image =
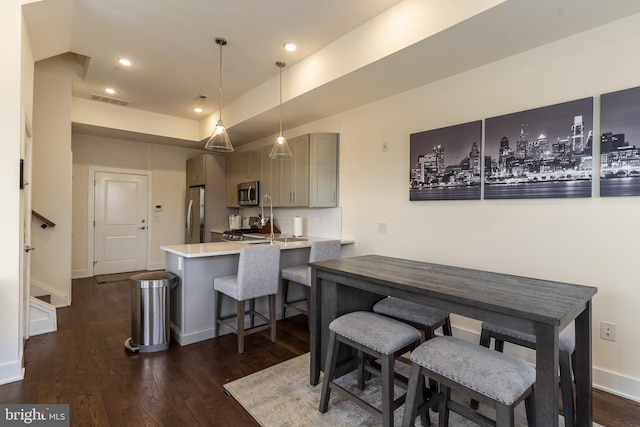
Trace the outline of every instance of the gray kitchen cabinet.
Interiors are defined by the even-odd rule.
[[[226,158],[226,198],[226,207],[238,207],[237,190],[237,186],[240,182],[241,176],[240,168],[241,166],[240,157],[236,155],[228,155]]]
[[[272,199],[274,206],[277,206],[276,201],[279,201],[280,197],[279,172],[279,169],[272,167],[272,163],[280,161],[270,159],[269,157],[272,147],[271,145],[260,148],[259,151],[261,162],[260,193],[260,199],[262,200],[263,196],[268,194]],[[274,175],[278,175],[275,178]]]
[[[239,172],[239,176],[240,182],[244,182],[259,181],[261,176],[261,162],[259,149],[246,152],[239,154],[240,159]]]
[[[237,185],[244,182],[261,181],[261,159],[259,150],[253,150],[241,153],[227,155],[226,195],[226,199],[227,207],[239,207],[237,197]]]
[[[186,183],[188,187],[202,186],[206,184],[205,178],[206,164],[206,159],[205,155],[201,155],[187,160],[186,167],[187,176],[186,177],[187,182]]]
[[[303,207],[308,206],[308,138],[304,135],[301,137],[293,138],[287,141],[294,158],[283,160],[273,160],[269,158],[272,146],[268,146],[261,149],[262,166],[261,187],[261,195],[268,194],[272,197],[273,207]]]
[[[338,206],[338,141],[339,137],[337,133],[319,133],[310,135],[309,148],[309,207],[334,207]]]
[[[223,234],[224,233],[211,231],[210,234],[210,241],[213,243],[221,242],[225,242],[224,237],[223,239]]]
[[[309,135],[303,135],[289,140],[288,143],[293,155],[293,159],[283,160],[275,160],[272,164],[280,167],[280,199],[277,206],[284,207],[304,207],[309,205]]]
[[[293,159],[283,160],[271,160],[268,156],[271,150],[271,146],[264,147],[260,150],[262,163],[260,183],[262,195],[268,194],[272,197],[274,207],[337,207],[338,141],[338,133],[318,133],[303,135],[287,140],[293,155]]]

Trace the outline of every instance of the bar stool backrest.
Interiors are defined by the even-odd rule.
[[[330,240],[326,241],[321,241],[313,242],[311,246],[310,254],[309,258],[309,262],[316,262],[329,260],[336,259],[340,257],[340,252],[341,244],[340,240]],[[311,275],[310,266],[307,275],[307,285],[310,286],[311,285],[310,281]]]
[[[276,245],[258,245],[249,247],[242,248],[239,255],[237,282],[239,300],[246,300],[268,295],[276,294],[278,292],[280,265],[280,246]]]

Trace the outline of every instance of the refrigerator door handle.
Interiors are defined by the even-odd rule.
[[[191,243],[193,239],[192,231],[193,217],[193,200],[189,200],[189,202],[187,212],[187,231],[189,238],[189,242],[187,243]]]

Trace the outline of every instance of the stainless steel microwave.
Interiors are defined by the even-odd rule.
[[[257,206],[259,203],[259,181],[252,181],[238,184],[238,204],[241,206]]]

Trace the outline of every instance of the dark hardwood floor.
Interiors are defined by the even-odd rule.
[[[124,340],[130,336],[130,293],[128,281],[98,284],[91,278],[73,280],[73,305],[58,310],[58,332],[31,337],[25,348],[26,375],[23,381],[0,386],[0,403],[64,403],[70,405],[71,426],[258,426],[251,416],[231,397],[224,393],[223,384],[307,352],[310,347],[306,316],[299,316],[278,322],[278,339],[276,344],[271,343],[267,332],[247,336],[245,354],[238,354],[234,334],[183,347],[173,343],[169,350],[154,353],[132,354],[124,351]],[[595,390],[594,395],[594,421],[608,427],[640,426],[640,404]]]

